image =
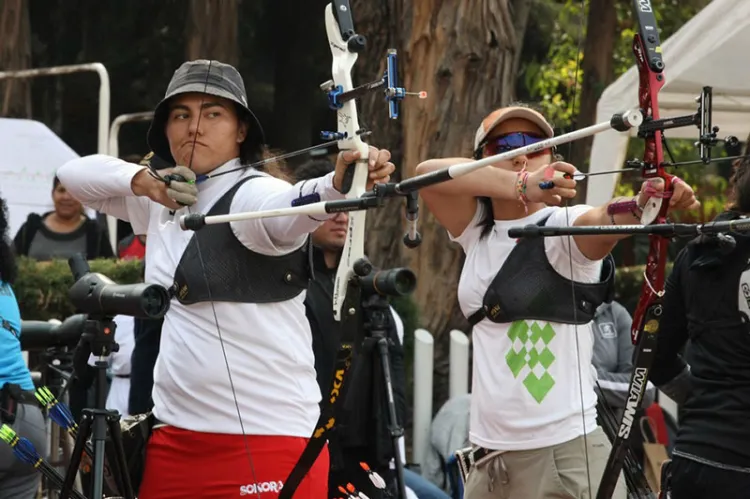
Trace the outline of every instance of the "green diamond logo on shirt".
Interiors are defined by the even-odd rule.
[[[538,403],[542,402],[556,382],[547,371],[555,360],[555,356],[548,347],[555,335],[554,330],[547,322],[543,328],[535,321],[530,327],[525,320],[514,321],[508,331],[508,336],[511,341],[511,346],[506,355],[506,363],[516,379],[524,372],[523,383],[529,393]]]

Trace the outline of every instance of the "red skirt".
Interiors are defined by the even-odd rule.
[[[139,499],[178,499],[192,498],[217,499],[244,497],[251,499],[270,499],[278,497],[280,489],[308,442],[306,438],[281,436],[233,435],[196,432],[169,426],[155,429],[148,443],[143,481],[138,495]],[[326,447],[294,494],[294,498],[315,499],[325,499],[328,495],[329,455]]]

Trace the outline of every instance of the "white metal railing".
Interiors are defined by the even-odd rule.
[[[97,153],[102,154],[108,154],[108,148],[110,109],[110,102],[111,96],[109,75],[104,65],[98,62],[90,63],[20,70],[0,71],[0,80],[11,79],[21,79],[34,78],[42,76],[57,76],[82,72],[96,72],[100,81],[99,91],[97,141]],[[110,229],[110,240],[113,250],[117,249],[116,230],[114,234]],[[108,227],[116,226],[116,218],[108,216]]]
[[[430,445],[430,430],[432,419],[433,381],[434,359],[434,340],[432,334],[424,329],[417,329],[414,333],[414,394],[412,462],[418,464],[422,463]]]
[[[119,133],[121,128],[125,123],[132,122],[150,121],[153,117],[153,111],[145,111],[147,112],[132,113],[120,115],[115,118],[111,124],[108,136],[108,155],[115,157],[119,157]]]
[[[113,120],[108,133],[108,149],[107,154],[114,157],[119,157],[119,133],[121,128],[125,123],[134,122],[150,121],[153,117],[153,111],[133,113],[119,115]],[[115,233],[113,245],[116,255],[117,253],[117,219],[111,216],[107,216],[108,231],[111,235]]]

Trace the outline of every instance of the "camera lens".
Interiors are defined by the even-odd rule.
[[[150,285],[145,289],[143,291],[141,297],[142,304],[141,306],[143,311],[146,316],[156,318],[162,317],[166,312],[169,307],[170,300],[169,296],[164,287],[160,286]]]
[[[377,271],[361,279],[362,286],[365,291],[372,292],[385,296],[402,296],[410,294],[416,288],[416,276],[411,270],[404,268],[397,268],[383,271]]]

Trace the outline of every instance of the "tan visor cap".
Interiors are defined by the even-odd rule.
[[[552,127],[542,115],[535,110],[525,107],[506,107],[497,109],[484,118],[476,132],[474,143],[474,149],[476,150],[494,128],[502,122],[509,119],[516,118],[524,119],[536,125],[549,137],[554,137],[554,131]]]

